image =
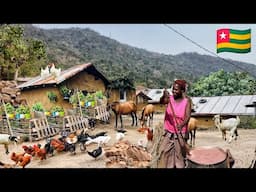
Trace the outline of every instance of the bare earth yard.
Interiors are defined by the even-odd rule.
[[[203,146],[216,146],[220,147],[225,150],[229,149],[235,160],[234,168],[248,168],[250,165],[254,157],[254,152],[256,145],[256,129],[238,129],[239,136],[237,140],[229,144],[226,141],[222,140],[221,133],[217,129],[203,130],[198,130],[196,134],[196,147]],[[77,144],[76,155],[73,155],[68,152],[55,153],[54,157],[49,157],[45,160],[40,160],[33,156],[31,163],[25,168],[105,168],[105,163],[104,158],[98,159],[100,160],[95,160],[91,157],[85,152],[81,152]],[[125,140],[127,140],[134,144],[137,144],[138,140],[145,136],[137,131],[137,129],[140,126],[134,127],[129,126],[131,125],[131,116],[124,117],[124,118],[124,126],[127,131],[125,136]],[[0,145],[0,161],[5,163],[9,163],[13,164],[13,160],[10,160],[10,156],[11,152],[23,152],[21,145],[31,145],[39,142],[28,143],[30,142],[23,142],[22,144],[14,145],[10,145],[9,148],[10,154],[8,155],[5,154],[5,150],[3,145]],[[88,133],[96,133],[102,131],[107,131],[111,138],[110,142],[108,144],[109,147],[115,143],[114,119],[112,119],[110,124],[105,124],[97,123],[96,127],[93,131]],[[163,114],[158,114],[154,116],[154,126],[160,122],[163,122]],[[92,150],[98,146],[93,145],[88,147],[87,146],[87,150]],[[43,140],[38,143],[45,144],[45,140]]]

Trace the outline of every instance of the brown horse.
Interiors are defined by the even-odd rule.
[[[115,127],[117,130],[118,118],[119,116],[121,124],[121,129],[123,129],[122,115],[124,115],[131,114],[132,118],[132,126],[134,126],[134,120],[136,124],[137,127],[137,118],[136,111],[137,113],[137,108],[136,104],[132,101],[128,101],[124,102],[113,102],[110,107],[115,114],[116,124],[115,122]]]
[[[147,105],[143,107],[142,111],[141,118],[139,119],[141,123],[141,127],[144,127],[147,123],[148,117],[149,119],[149,127],[151,124],[151,120],[153,123],[153,116],[155,109],[154,110],[154,105],[150,104],[147,104]]]
[[[198,127],[198,120],[196,118],[192,117],[191,116],[188,124],[189,137],[190,141],[190,146],[193,147],[195,146],[195,139],[196,131]]]

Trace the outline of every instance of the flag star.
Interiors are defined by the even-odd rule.
[[[227,34],[226,35],[223,31],[220,35],[221,40],[222,39],[225,39]]]

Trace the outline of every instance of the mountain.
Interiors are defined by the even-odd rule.
[[[223,69],[230,72],[239,71],[248,71],[256,78],[256,65],[232,60],[224,60],[220,58],[207,55],[203,55],[196,53],[184,53],[176,55],[169,55],[152,52],[143,49],[130,46],[119,42],[110,38],[103,36],[96,32],[88,28],[84,29],[79,28],[59,29],[42,29],[26,24],[24,28],[25,37],[33,38],[43,40],[47,46],[47,53],[50,60],[56,63],[58,67],[65,69],[77,64],[80,64],[86,62],[92,62],[96,67],[100,71],[110,80],[123,77],[127,77],[134,80],[136,85],[143,85],[152,88],[169,87],[174,78],[183,78],[191,82],[193,82],[202,76],[206,76],[213,72]]]

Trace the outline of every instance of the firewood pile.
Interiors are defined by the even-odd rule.
[[[145,149],[141,147],[132,144],[128,141],[121,141],[106,149],[105,148],[106,166],[108,168],[144,168],[149,167],[149,164],[151,160],[151,154]]]

